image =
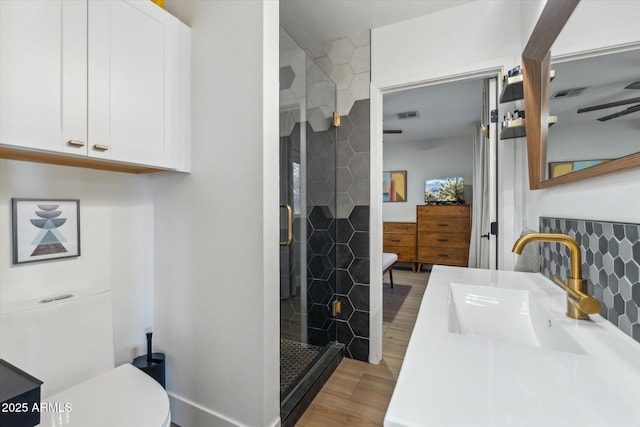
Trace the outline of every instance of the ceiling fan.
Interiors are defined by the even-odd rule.
[[[632,104],[637,104],[616,113],[604,116],[597,119],[599,121],[606,121],[640,111],[640,97],[628,99],[582,108],[577,111],[578,114],[586,112]],[[625,89],[640,89],[640,81],[629,84]]]

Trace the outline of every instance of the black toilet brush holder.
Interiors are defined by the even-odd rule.
[[[147,354],[136,357],[133,361],[133,365],[139,368],[153,378],[164,388],[166,388],[165,375],[165,357],[164,353],[152,353],[152,332],[146,332],[147,344]]]

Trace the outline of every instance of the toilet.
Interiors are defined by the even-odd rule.
[[[113,328],[112,320],[111,291],[99,289],[88,289],[64,294],[65,298],[48,297],[43,300],[35,300],[3,307],[0,319],[0,357],[44,382],[41,389],[42,397],[40,427],[169,427],[171,419],[168,395],[161,385],[148,375],[129,363],[114,367]]]

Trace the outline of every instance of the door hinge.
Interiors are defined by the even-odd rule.
[[[490,122],[493,123],[497,123],[498,121],[498,113],[497,109],[493,109],[495,110],[491,110],[490,115]]]
[[[336,315],[341,313],[341,302],[338,300],[334,300],[332,304],[332,314],[335,318]]]
[[[339,115],[335,112],[333,112],[333,123],[334,127],[340,127],[341,125],[341,116]]]
[[[484,138],[489,138],[489,127],[482,124],[481,127],[481,133]]]

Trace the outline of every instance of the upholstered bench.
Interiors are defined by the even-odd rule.
[[[383,267],[383,275],[389,271],[390,284],[393,289],[393,284],[392,269],[394,265],[398,259],[398,255],[394,253],[383,253],[382,265]]]

